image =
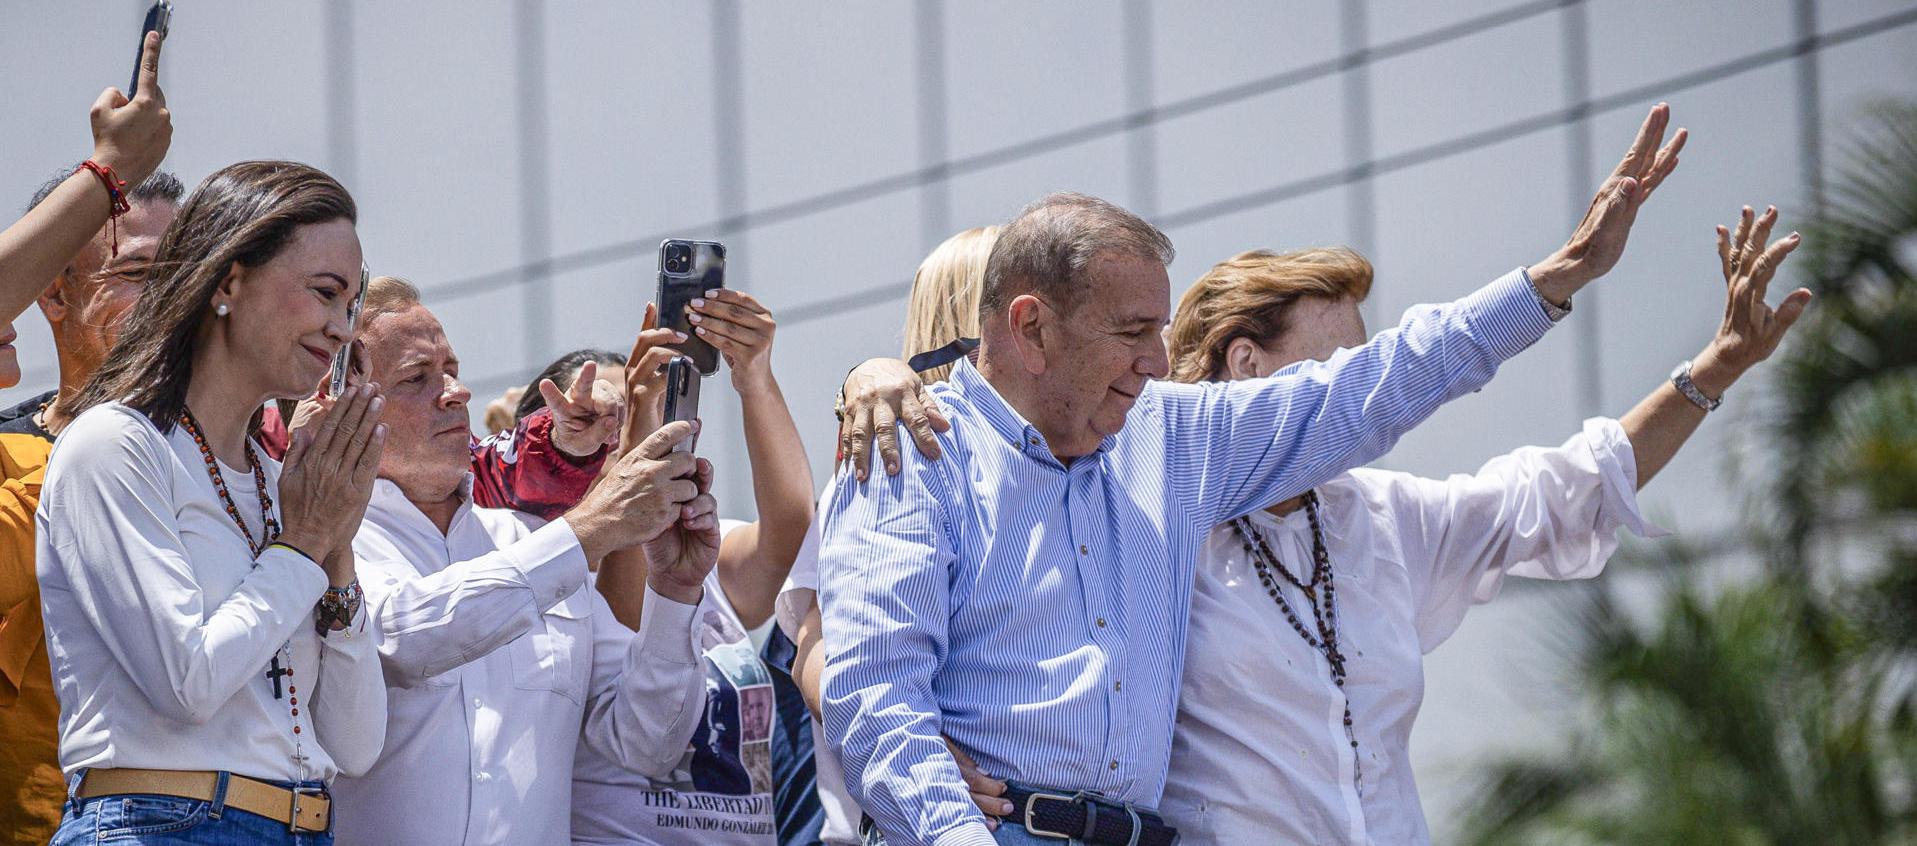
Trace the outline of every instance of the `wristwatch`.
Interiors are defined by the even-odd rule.
[[[1573,311],[1573,302],[1571,297],[1567,297],[1562,306],[1554,303],[1547,299],[1538,289],[1535,282],[1531,280],[1527,269],[1524,275],[1525,280],[1530,285],[1534,296],[1549,320],[1554,323],[1561,321]]]
[[[1670,376],[1673,386],[1691,402],[1707,412],[1716,411],[1722,403],[1722,397],[1714,399],[1706,396],[1694,383],[1691,378],[1691,361],[1686,360],[1679,363]]]

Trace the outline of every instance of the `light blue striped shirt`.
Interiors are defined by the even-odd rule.
[[[1399,326],[1322,364],[1308,363],[1262,379],[1194,385],[1154,382],[1139,396],[1121,432],[1067,467],[1054,458],[1042,435],[964,361],[934,390],[953,426],[940,437],[943,459],[929,462],[907,449],[898,476],[876,474],[864,484],[841,472],[821,519],[820,586],[828,661],[824,676],[824,717],[830,740],[841,749],[848,787],[894,846],[994,843],[939,735],[950,736],[993,776],[1064,790],[1096,790],[1123,801],[1155,806],[1163,790],[1174,722],[1197,548],[1213,525],[1292,496],[1380,455],[1443,402],[1484,385],[1503,361],[1538,340],[1551,325],[1521,268],[1454,304],[1410,308]],[[1245,632],[1249,649],[1274,632]]]

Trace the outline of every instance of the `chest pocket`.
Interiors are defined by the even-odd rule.
[[[587,585],[544,613],[539,624],[510,644],[514,685],[520,689],[552,692],[582,704],[592,660],[591,604]]]

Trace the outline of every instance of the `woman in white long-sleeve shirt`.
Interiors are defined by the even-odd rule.
[[[1775,210],[1753,220],[1748,208],[1733,242],[1719,229],[1730,302],[1721,329],[1705,350],[1619,420],[1597,417],[1557,448],[1528,447],[1492,460],[1474,474],[1435,479],[1370,469],[1353,470],[1307,493],[1213,529],[1198,562],[1178,720],[1162,809],[1190,843],[1426,844],[1429,840],[1408,755],[1410,734],[1423,694],[1422,657],[1455,632],[1469,606],[1493,599],[1506,575],[1551,579],[1594,577],[1614,550],[1617,529],[1651,535],[1634,494],[1661,468],[1743,371],[1767,357],[1809,300],[1809,291],[1793,292],[1774,313],[1762,300],[1771,272],[1797,243],[1794,233],[1764,252]],[[1247,253],[1217,265],[1184,295],[1169,333],[1174,380],[1250,379],[1364,342],[1358,304],[1370,289],[1371,266],[1348,249]]]
[[[283,469],[251,439],[265,401],[309,395],[328,373],[331,356],[351,338],[347,309],[363,281],[354,203],[342,186],[314,168],[288,162],[245,162],[215,172],[189,198],[164,237],[141,297],[105,364],[81,392],[72,421],[54,446],[38,512],[38,571],[52,672],[60,704],[60,762],[68,778],[68,801],[54,843],[331,843],[327,782],[336,774],[370,768],[384,741],[385,693],[373,639],[363,627],[351,543],[369,497],[384,437],[376,386],[355,386],[297,437]]]

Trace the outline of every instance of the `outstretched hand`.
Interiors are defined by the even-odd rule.
[[[675,330],[656,328],[657,314],[655,305],[648,304],[641,327],[628,358],[624,403],[626,411],[619,435],[617,451],[621,454],[635,447],[663,425],[667,365],[678,352],[667,344],[683,343],[688,336]]]
[[[158,83],[161,38],[157,32],[149,32],[144,43],[138,74],[138,92],[130,100],[115,87],[102,92],[91,108],[90,118],[94,140],[93,160],[113,168],[129,189],[140,184],[158,168],[170,145],[172,128],[164,94]]]
[[[1688,138],[1688,130],[1679,128],[1669,143],[1660,147],[1669,124],[1669,104],[1660,103],[1652,108],[1628,151],[1600,189],[1567,244],[1528,270],[1533,283],[1547,300],[1560,304],[1568,301],[1578,290],[1611,270],[1620,259],[1640,207],[1678,165],[1678,156]]]
[[[1756,215],[1751,207],[1745,206],[1734,233],[1722,225],[1716,227],[1717,250],[1727,288],[1724,320],[1706,352],[1694,363],[1694,379],[1708,394],[1717,395],[1745,370],[1769,357],[1812,301],[1812,292],[1804,287],[1793,291],[1774,309],[1765,302],[1768,285],[1783,262],[1801,243],[1801,237],[1796,231],[1774,242],[1768,240],[1777,218],[1776,207],[1770,207],[1761,215]]]

